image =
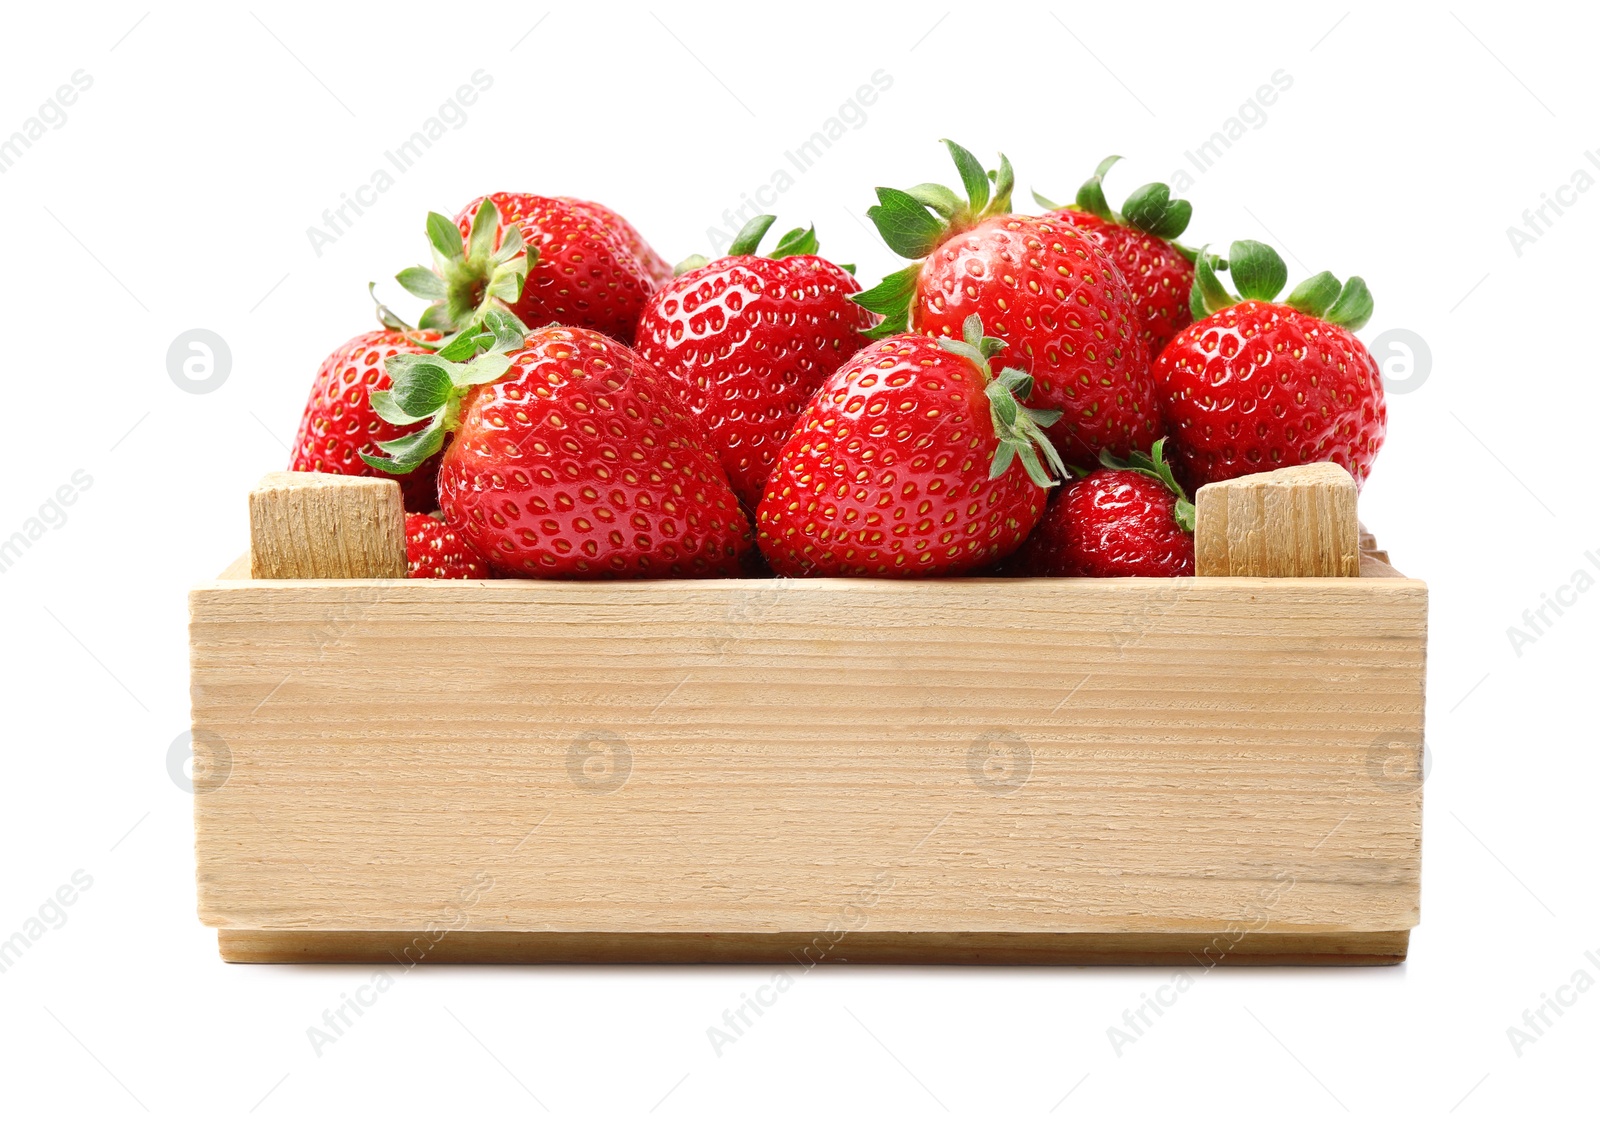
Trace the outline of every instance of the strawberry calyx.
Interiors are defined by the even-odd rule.
[[[400,271],[395,278],[410,294],[431,302],[418,321],[418,327],[451,334],[477,321],[489,310],[507,311],[520,296],[529,271],[538,262],[538,248],[524,244],[520,229],[514,226],[504,231],[496,249],[496,235],[502,231],[498,207],[487,197],[479,206],[465,241],[453,219],[432,211],[427,216],[426,231],[432,252],[434,267],[414,266]]]
[[[1015,460],[1021,460],[1030,478],[1040,487],[1049,488],[1070,474],[1044,431],[1061,417],[1061,411],[1030,408],[1022,404],[1033,392],[1033,379],[1028,373],[1016,368],[1005,368],[997,375],[992,372],[991,359],[1007,345],[1002,340],[984,335],[980,316],[973,314],[963,322],[963,337],[960,341],[942,336],[935,341],[943,350],[967,359],[983,373],[993,428],[999,443],[991,462],[989,475],[992,480],[1003,475]],[[1057,476],[1046,470],[1039,457],[1040,451]]]
[[[795,228],[783,234],[772,251],[764,255],[758,255],[759,245],[776,220],[776,215],[759,215],[747,223],[739,232],[722,257],[749,256],[760,256],[775,260],[793,256],[816,255],[820,245],[816,235],[814,225],[806,228]],[[678,276],[707,265],[713,260],[704,255],[697,254],[685,259],[674,267],[674,275]],[[853,266],[844,266],[848,270],[853,273]]]
[[[1160,482],[1175,496],[1174,518],[1179,527],[1190,535],[1194,535],[1196,518],[1195,506],[1174,476],[1164,456],[1165,437],[1155,442],[1149,454],[1138,451],[1132,451],[1127,459],[1118,458],[1108,450],[1101,450],[1100,462],[1107,469],[1135,472]]]
[[[368,398],[375,413],[386,422],[401,426],[425,423],[420,429],[377,445],[384,455],[361,454],[366,465],[396,475],[410,472],[443,447],[446,436],[458,426],[461,403],[471,388],[499,380],[511,366],[507,353],[525,345],[528,329],[510,310],[491,309],[432,354],[399,354],[384,360],[391,383],[390,389],[372,391]]]
[[[866,334],[875,339],[907,331],[910,306],[924,259],[942,243],[992,217],[1010,213],[1015,176],[1009,160],[1002,152],[997,170],[986,171],[974,154],[947,138],[943,142],[955,163],[966,195],[965,200],[943,184],[923,183],[906,190],[883,187],[875,188],[878,203],[866,212],[889,247],[903,258],[914,259],[913,265],[887,276],[875,287],[851,298],[885,319]]]
[[[1203,247],[1197,254],[1195,278],[1190,295],[1190,308],[1196,322],[1243,300],[1275,302],[1287,280],[1287,265],[1271,246],[1252,240],[1233,241],[1226,263]],[[1323,271],[1302,282],[1281,302],[1289,307],[1351,331],[1357,331],[1368,322],[1374,309],[1374,300],[1363,278],[1353,275],[1342,284],[1331,272]],[[1218,277],[1219,269],[1227,269],[1239,291],[1237,296],[1229,292]]]
[[[1152,182],[1135,189],[1127,198],[1120,213],[1110,207],[1103,189],[1103,177],[1122,157],[1112,154],[1101,161],[1090,178],[1079,189],[1072,205],[1057,204],[1036,191],[1032,193],[1035,202],[1048,210],[1076,210],[1092,214],[1106,222],[1135,229],[1174,244],[1191,261],[1195,252],[1174,242],[1187,228],[1192,217],[1192,204],[1186,200],[1171,198],[1170,189],[1165,183]]]

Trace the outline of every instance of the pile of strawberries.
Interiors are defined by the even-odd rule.
[[[792,229],[761,255],[773,216],[752,220],[723,257],[670,267],[625,219],[595,202],[503,192],[472,201],[455,219],[429,214],[432,266],[405,269],[396,280],[429,305],[413,328],[380,304],[381,329],[352,338],[322,363],[296,440],[291,469],[398,477],[403,490],[412,577],[652,578],[756,575],[910,577],[974,574],[1125,577],[1193,574],[1193,489],[1242,474],[1331,460],[1364,481],[1386,433],[1379,368],[1353,333],[1369,319],[1373,301],[1361,278],[1316,274],[1279,301],[1288,270],[1268,245],[1234,241],[1226,258],[1179,244],[1192,210],[1159,182],[1141,187],[1114,211],[1101,188],[1109,157],[1066,207],[1037,196],[1038,216],[1012,210],[1013,170],[1004,155],[990,172],[966,149],[947,141],[963,187],[879,188],[869,215],[892,250],[912,263],[864,292],[850,268],[821,257],[813,229]]]

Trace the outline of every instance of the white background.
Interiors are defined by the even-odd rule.
[[[1153,1119],[1156,1115],[1490,1121],[1592,1103],[1600,989],[1585,994],[1519,1058],[1506,1033],[1598,951],[1595,690],[1600,593],[1590,591],[1519,655],[1506,631],[1581,569],[1600,578],[1594,463],[1597,190],[1587,193],[1517,255],[1507,233],[1600,147],[1591,53],[1598,28],[1575,7],[1195,5],[974,6],[874,5],[579,7],[280,4],[260,6],[9,6],[0,71],[0,136],[19,126],[77,69],[94,79],[67,115],[0,177],[8,411],[0,539],[19,529],[79,469],[94,483],[0,580],[6,643],[0,938],[21,926],[78,869],[94,884],[0,979],[0,1112],[96,1120],[567,1119],[654,1117],[664,1120]],[[425,969],[404,975],[352,1032],[317,1058],[305,1034],[369,969],[225,966],[195,916],[190,798],[167,775],[167,748],[188,726],[185,593],[245,548],[245,491],[263,471],[283,467],[310,377],[326,351],[371,324],[365,285],[423,258],[422,217],[496,188],[593,197],[626,213],[671,261],[707,248],[707,231],[881,68],[894,85],[779,203],[782,221],[816,221],[824,249],[873,280],[895,263],[859,220],[874,185],[954,179],[937,137],[1013,157],[1021,186],[1066,199],[1103,154],[1124,153],[1109,195],[1170,174],[1279,68],[1294,85],[1193,187],[1192,243],[1262,237],[1284,250],[1294,281],[1319,268],[1366,276],[1378,305],[1365,337],[1407,328],[1432,350],[1427,381],[1390,399],[1390,437],[1363,498],[1363,520],[1432,593],[1423,914],[1406,966],[1371,970],[1220,970],[1203,977],[1143,1040],[1116,1055],[1105,1033],[1171,970],[825,969],[808,974],[746,1038],[716,1057],[704,1031],[771,969]],[[479,67],[495,82],[454,130],[319,257],[305,234]],[[228,341],[233,367],[214,393],[189,394],[168,377],[168,344],[198,326]]]

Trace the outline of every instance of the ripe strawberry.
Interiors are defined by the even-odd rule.
[[[391,386],[384,362],[396,356],[429,354],[426,344],[439,341],[438,332],[408,332],[395,326],[356,335],[329,355],[318,370],[292,450],[289,470],[372,476],[384,475],[364,462],[363,456],[377,453],[379,444],[402,436],[405,428],[384,421],[368,402],[371,391],[385,391]],[[436,506],[435,489],[438,461],[435,456],[399,478],[407,511],[428,511]]]
[[[1062,476],[1065,470],[1044,432],[1056,415],[1019,405],[1031,389],[1029,375],[1012,368],[993,376],[989,362],[1004,342],[984,336],[978,316],[971,316],[959,340],[900,333],[865,347],[823,383],[786,443],[758,511],[759,546],[778,575],[909,577],[959,574],[990,564],[1017,548],[1040,518],[1052,478],[1039,459],[1040,452]]]
[[[508,309],[527,324],[559,323],[594,329],[630,345],[643,301],[658,284],[628,242],[629,234],[615,229],[602,217],[612,213],[586,202],[516,193],[497,193],[473,201],[455,220],[430,212],[426,229],[433,252],[433,268],[410,267],[396,276],[409,293],[432,302],[418,324],[446,332],[455,332],[493,308]]]
[[[565,197],[558,197],[561,201],[590,212],[602,226],[606,226],[616,233],[644,267],[654,283],[658,286],[671,280],[674,275],[673,267],[645,240],[635,227],[619,214],[602,204]]]
[[[1272,248],[1254,241],[1233,242],[1227,267],[1244,299],[1231,296],[1217,278],[1217,259],[1201,251],[1191,300],[1197,321],[1170,341],[1155,363],[1165,421],[1174,442],[1179,477],[1192,488],[1237,476],[1319,461],[1332,461],[1346,468],[1359,484],[1365,480],[1386,432],[1386,406],[1379,367],[1353,332],[1369,320],[1374,302],[1362,278],[1352,277],[1342,285],[1327,271],[1302,282],[1282,304],[1273,302],[1287,280],[1287,267]]]
[[[1103,448],[1121,455],[1146,447],[1162,434],[1146,349],[1139,337],[1139,307],[1121,272],[1097,240],[1067,220],[1009,214],[1014,175],[1004,155],[993,183],[970,152],[946,140],[968,195],[966,203],[941,185],[923,184],[907,192],[878,187],[879,204],[867,212],[893,250],[917,261],[856,299],[886,319],[873,331],[879,336],[906,330],[959,339],[965,318],[976,313],[1028,368],[1035,383],[1030,405],[1062,411],[1049,436],[1065,459],[1090,466]]]
[[[491,576],[484,560],[461,540],[437,515],[415,512],[406,515],[405,531],[409,578],[444,579],[485,578]]]
[[[1103,468],[1064,485],[1052,498],[1048,509],[1029,539],[1003,568],[1007,575],[1046,577],[1173,577],[1194,575],[1194,507],[1175,480],[1163,456],[1164,439],[1155,443],[1150,454],[1136,453],[1125,462],[1106,453]]]
[[[427,424],[406,437],[380,446],[388,456],[372,463],[402,473],[440,448],[448,431],[456,432],[440,466],[439,505],[445,520],[465,544],[486,558],[496,573],[510,576],[560,578],[734,576],[751,532],[703,431],[679,401],[669,382],[636,352],[593,330],[555,326],[530,331],[506,314],[492,311],[483,318],[494,349],[464,364],[433,357],[398,357],[390,369],[395,388],[373,398],[386,418]]]
[[[770,257],[756,256],[760,241],[775,220],[761,215],[742,230],[725,257],[689,270],[654,293],[645,306],[638,328],[638,350],[664,374],[676,380],[687,406],[704,423],[736,494],[754,512],[775,460],[796,419],[822,381],[867,342],[864,332],[872,326],[872,315],[849,298],[861,289],[852,274],[816,254],[817,243],[812,230],[794,230],[785,235]]]
[[[1110,208],[1102,187],[1103,176],[1121,157],[1111,156],[1100,163],[1093,176],[1080,187],[1074,204],[1062,207],[1034,192],[1035,201],[1050,211],[1048,217],[1067,221],[1090,235],[1107,251],[1133,290],[1139,304],[1140,333],[1150,357],[1156,357],[1172,336],[1192,322],[1188,299],[1194,278],[1193,253],[1174,241],[1187,228],[1193,209],[1188,201],[1171,199],[1168,186],[1158,182],[1143,185],[1128,197],[1120,214]]]

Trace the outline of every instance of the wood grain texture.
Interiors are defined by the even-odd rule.
[[[200,916],[221,929],[647,934],[911,933],[916,934],[1205,934],[1243,923],[1251,934],[1398,933],[1417,923],[1426,587],[1413,580],[1207,578],[1171,580],[738,580],[597,584],[525,582],[214,581],[190,596],[196,773],[224,780],[195,795]]]
[[[1360,537],[1355,480],[1341,467],[1324,462],[1247,476],[1202,486],[1196,496],[1196,575],[1203,576],[1320,577],[1357,577],[1360,572]]]
[[[398,483],[394,480],[318,473],[276,472],[266,474],[249,496],[251,534],[250,573],[256,579],[333,578],[405,578],[406,570],[403,503]]]
[[[452,932],[435,939],[418,933],[386,932],[219,930],[219,951],[226,961],[241,963],[362,963],[405,968],[426,964],[572,964],[763,963],[780,965],[797,974],[820,965],[922,964],[927,965],[1178,965],[1194,970],[1237,965],[1386,965],[1405,960],[1410,931],[1299,933],[1207,933],[1067,934],[850,932],[836,937],[805,933],[736,934],[716,933],[602,933]]]

